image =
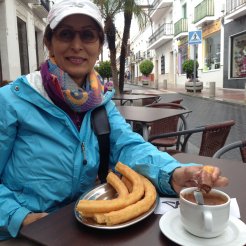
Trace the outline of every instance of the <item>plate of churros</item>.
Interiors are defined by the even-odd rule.
[[[86,226],[101,229],[118,229],[130,226],[144,219],[153,213],[159,202],[159,197],[153,184],[145,177],[139,174],[129,167],[119,162],[116,164],[116,171],[122,175],[120,175],[110,172],[107,177],[107,183],[105,183],[96,187],[79,198],[75,205],[74,211],[76,219],[81,223]]]

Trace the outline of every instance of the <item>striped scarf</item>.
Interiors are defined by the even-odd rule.
[[[41,69],[42,76],[43,80],[49,80],[44,82],[48,83],[54,92],[55,89],[57,96],[64,101],[74,112],[85,112],[89,110],[94,108],[102,103],[103,97],[104,88],[103,81],[99,74],[94,70],[93,70],[87,75],[85,84],[84,84],[83,88],[79,87],[67,73],[66,73],[57,66],[54,59],[50,58],[52,59],[48,59]]]

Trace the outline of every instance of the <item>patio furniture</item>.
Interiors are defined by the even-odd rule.
[[[129,101],[131,106],[132,104],[133,106],[133,101],[135,100],[146,99],[150,99],[154,100],[154,99],[159,96],[157,95],[151,95],[141,94],[143,95],[139,94],[137,95],[131,94],[121,94],[117,95],[114,95],[112,99],[114,100],[118,100],[120,101],[120,105],[124,105]]]
[[[150,124],[149,129],[149,137],[155,136],[157,135],[166,133],[179,131],[187,129],[187,125],[186,118],[187,118],[189,114],[188,113],[182,116],[185,116],[181,118],[179,115],[177,115],[156,121]],[[159,148],[162,147],[164,148],[176,146],[179,140],[179,136],[172,136],[174,137],[164,138],[155,138],[151,143]],[[171,103],[155,103],[157,104],[148,105],[148,107],[156,108],[169,109],[176,109],[187,110],[187,108],[179,104]]]
[[[169,102],[170,103],[181,104],[181,103],[183,100],[183,98],[179,99],[176,99]]]
[[[184,152],[188,152],[187,146],[188,148],[188,141],[193,134],[198,133],[202,133],[202,137],[201,139],[199,153],[197,153],[201,156],[205,156],[212,157],[219,149],[223,147],[229,134],[231,127],[235,124],[235,120],[230,120],[222,122],[207,125],[198,127],[191,129],[180,131],[169,133],[162,134],[150,137],[148,141],[152,143],[155,139],[159,139],[163,138],[183,136],[183,139],[179,137],[179,143],[178,141],[176,150],[167,150],[168,153],[172,155],[176,153]]]
[[[238,149],[240,150],[241,158],[242,156],[242,161],[246,163],[246,140],[238,140],[240,141],[236,141],[230,144],[226,145],[217,151],[213,156],[213,158],[221,158],[221,156],[230,151],[234,149]]]
[[[156,96],[152,98],[143,98],[142,101],[142,106],[145,106],[157,103],[161,100],[161,97],[159,95],[151,94],[147,94],[145,95]]]
[[[147,142],[149,134],[148,127],[148,126],[154,122],[157,121],[167,118],[175,116],[180,116],[178,117],[184,118],[183,114],[184,115],[192,111],[188,110],[179,109],[165,108],[167,109],[150,107],[124,106],[117,106],[118,109],[122,115],[126,120],[131,122],[134,123],[138,122],[141,123],[142,133],[143,137]]]
[[[55,246],[70,245],[75,246],[88,245],[92,246],[105,245],[115,245],[119,246],[134,245],[139,245],[144,246],[148,245],[159,246],[164,246],[177,245],[160,232],[159,222],[162,215],[153,213],[147,218],[135,224],[125,228],[112,230],[104,230],[92,228],[81,224],[75,219],[74,212],[75,203],[72,203],[64,207],[35,222],[21,228],[19,235],[27,240],[22,245],[28,246],[37,243],[37,245],[50,245]],[[243,190],[238,187],[246,187],[246,179],[242,173],[245,173],[245,167],[244,163],[234,160],[218,159],[182,153],[175,155],[175,158],[182,163],[202,163],[205,165],[209,165],[218,166],[222,171],[223,176],[228,177],[231,183],[222,190],[232,197],[236,197],[238,203],[240,208],[240,218],[245,224],[246,220],[246,202],[244,189]],[[18,239],[13,239],[12,241],[17,243],[11,245],[17,245]],[[196,245],[202,245],[200,242]],[[222,241],[220,245],[224,245]]]

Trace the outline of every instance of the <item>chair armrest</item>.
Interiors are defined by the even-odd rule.
[[[175,137],[184,136],[184,139],[182,144],[179,137],[179,141],[178,146],[181,145],[181,150],[182,152],[186,150],[186,146],[189,139],[192,134],[202,132],[205,130],[205,127],[203,126],[192,129],[189,129],[181,131],[166,133],[153,136],[152,136],[147,140],[150,142],[151,142],[156,139],[172,137]]]
[[[245,142],[244,144],[243,141],[239,140],[241,141],[237,141],[230,144],[226,145],[217,151],[213,156],[213,158],[219,158],[224,154],[229,151],[233,149],[239,148],[245,146]]]

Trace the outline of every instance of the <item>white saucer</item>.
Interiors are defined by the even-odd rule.
[[[172,241],[180,245],[185,246],[199,246],[197,245],[204,246],[241,246],[246,245],[246,225],[240,220],[235,217],[230,217],[228,226],[223,234],[215,238],[206,239],[197,237],[193,235],[186,231],[181,222],[180,217],[180,213],[179,209],[174,209],[164,214],[161,218],[159,222],[160,229],[164,235]]]

